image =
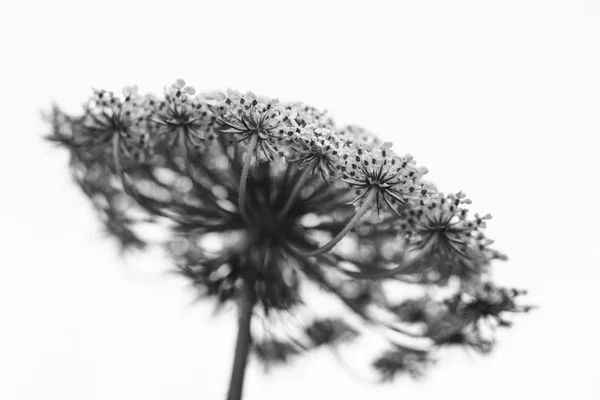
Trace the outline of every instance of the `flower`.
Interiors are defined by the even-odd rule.
[[[186,85],[185,80],[179,79],[165,90],[164,100],[159,99],[152,95],[147,95],[145,99],[145,105],[151,114],[151,121],[164,128],[157,133],[162,137],[166,137],[169,141],[168,133],[176,133],[171,136],[173,143],[180,134],[185,138],[185,144],[189,143],[198,148],[202,148],[208,143],[212,143],[216,137],[214,127],[216,118],[212,113],[206,101],[194,95],[196,93],[194,88]]]
[[[436,316],[431,317],[427,324],[427,336],[439,345],[458,345],[470,347],[482,353],[489,353],[493,348],[495,342],[492,334],[497,327],[511,327],[511,322],[505,319],[503,315],[507,313],[517,313],[530,311],[532,307],[517,305],[517,298],[527,292],[521,290],[501,288],[489,282],[481,284],[473,293],[458,293],[445,301]]]
[[[378,136],[368,131],[364,128],[356,125],[347,125],[337,129],[337,133],[343,141],[345,146],[350,146],[357,144],[371,148],[376,148],[382,147],[390,148],[386,143],[385,147],[384,144]]]
[[[250,92],[244,95],[234,91],[229,91],[213,110],[217,116],[220,132],[239,136],[238,141],[245,141],[254,136],[258,137],[256,151],[270,160],[281,155],[277,147],[279,140],[285,138],[285,134],[291,126],[290,120],[295,118],[297,112],[293,109],[287,109],[279,104],[278,101],[258,97]]]
[[[492,216],[488,214],[481,216],[477,213],[470,219],[469,210],[463,206],[472,203],[463,192],[446,195],[440,193],[439,197],[418,203],[403,211],[401,217],[398,221],[399,235],[405,242],[408,250],[412,252],[414,257],[402,272],[403,274],[419,276],[421,281],[433,283],[444,284],[453,276],[460,278],[465,284],[475,282],[485,275],[490,262],[494,259],[507,259],[504,255],[489,247],[494,242],[487,238],[483,232],[487,222]]]
[[[110,162],[114,169],[121,169],[119,165],[123,162],[122,158],[143,162],[150,158],[153,153],[152,144],[149,137],[150,133],[146,128],[147,113],[142,104],[142,97],[138,95],[138,88],[133,86],[123,88],[123,98],[117,96],[112,92],[101,90],[95,90],[93,95],[84,105],[84,115],[77,117],[68,116],[55,109],[55,122],[61,121],[56,127],[53,140],[56,140],[72,148],[81,155],[90,152],[89,157],[103,158]]]
[[[371,191],[376,191],[376,209],[380,210],[383,202],[395,213],[399,214],[397,205],[407,206],[410,200],[430,197],[431,193],[425,186],[417,187],[415,181],[428,171],[424,168],[418,168],[414,166],[415,162],[411,155],[398,158],[387,145],[375,148],[355,144],[343,154],[342,159],[346,162],[341,168],[343,181],[356,191],[357,196],[353,202],[358,202]]]
[[[141,105],[141,98],[138,94],[138,90],[137,86],[128,86],[123,89],[123,99],[114,95],[114,93],[98,89],[85,106],[87,112],[85,125],[91,130],[99,132],[107,132],[112,133],[117,132],[124,135],[140,125],[145,118],[145,111]]]
[[[402,218],[401,231],[413,248],[423,252],[431,251],[435,253],[441,253],[450,258],[461,257],[468,260],[480,260],[489,259],[493,254],[487,247],[494,242],[485,237],[482,231],[486,226],[486,220],[492,219],[490,213],[483,216],[475,214],[473,219],[468,219],[468,210],[461,205],[472,203],[463,192],[445,196],[441,193],[439,199],[433,199],[427,203],[423,202],[406,211]]]
[[[283,103],[288,110],[296,110],[297,112],[292,120],[294,124],[301,127],[312,126],[316,128],[331,128],[335,126],[334,120],[329,116],[327,112],[310,105],[299,102],[294,102],[290,103]]]
[[[391,381],[400,373],[407,373],[414,378],[419,378],[423,376],[425,369],[434,362],[426,351],[422,351],[406,348],[398,345],[390,350],[386,351],[373,362],[373,366],[380,375],[382,381]]]
[[[312,172],[316,171],[320,173],[323,179],[327,181],[336,176],[340,167],[340,141],[336,134],[330,129],[325,128],[305,127],[307,128],[292,130],[292,137],[294,158],[289,162],[297,162],[299,169],[310,168]]]
[[[141,224],[164,228],[170,233],[165,243],[178,274],[188,280],[201,298],[212,298],[218,309],[231,301],[240,305],[240,340],[250,346],[251,318],[263,318],[264,339],[254,341],[253,351],[266,365],[280,364],[316,347],[340,344],[356,337],[360,331],[338,317],[320,316],[307,325],[302,321],[288,322],[303,308],[312,310],[309,299],[304,298],[303,287],[309,283],[333,297],[364,323],[398,336],[389,339],[391,347],[372,364],[387,381],[401,371],[418,378],[432,361],[431,354],[438,347],[461,343],[483,351],[490,342],[479,330],[481,324],[509,325],[502,314],[527,310],[514,300],[521,293],[484,283],[491,260],[503,257],[489,247],[492,242],[482,232],[490,215],[470,217],[465,206],[471,202],[461,192],[444,196],[422,179],[428,169],[418,166],[410,154],[399,156],[375,135],[355,125],[340,127],[326,113],[302,103],[282,103],[274,99],[236,92],[200,94],[180,78],[164,90],[163,96],[140,95],[136,87],[126,87],[121,98],[108,91],[95,91],[80,115],[69,115],[55,106],[49,118],[52,140],[70,151],[70,168],[77,184],[91,201],[107,231],[125,249],[142,249],[150,245],[137,230]],[[422,299],[408,299],[396,306],[389,298],[386,278],[396,283],[422,284],[427,293]],[[434,297],[438,285],[456,292],[444,302]],[[279,321],[286,327],[285,337],[279,337],[268,325]],[[397,324],[419,325],[422,329],[417,334]],[[380,312],[395,319],[391,324]],[[453,286],[450,277],[455,277],[459,284]]]

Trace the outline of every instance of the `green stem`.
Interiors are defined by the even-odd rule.
[[[227,400],[241,400],[246,367],[247,367],[248,357],[251,345],[251,322],[254,305],[256,301],[256,297],[252,283],[243,279],[240,293],[239,306],[238,334],[237,338],[233,365],[227,398]]]
[[[332,239],[325,245],[313,251],[304,253],[305,252],[299,253],[305,257],[312,257],[320,255],[330,250],[345,237],[346,234],[355,227],[363,216],[367,213],[374,202],[376,197],[376,190],[372,189],[367,195],[362,204],[353,217],[341,231]]]
[[[245,209],[246,187],[248,177],[251,163],[258,140],[258,133],[254,133],[252,137],[245,156],[244,164],[241,177],[239,186],[238,205],[239,211],[244,220],[248,223],[250,223],[250,219],[247,214]]]
[[[300,176],[297,180],[284,206],[277,215],[277,219],[280,219],[286,216],[293,204],[297,197],[300,193],[307,178],[311,175],[315,162],[313,161],[302,171]]]

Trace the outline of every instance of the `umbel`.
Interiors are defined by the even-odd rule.
[[[52,132],[47,138],[70,152],[70,170],[78,186],[90,200],[107,232],[126,250],[143,249],[149,245],[138,230],[143,224],[166,227],[171,236],[163,243],[178,273],[186,277],[201,297],[212,299],[219,307],[234,302],[239,312],[238,333],[227,400],[241,400],[245,369],[251,354],[268,368],[283,364],[316,349],[348,342],[367,330],[381,332],[389,343],[386,351],[373,357],[372,365],[383,382],[403,373],[418,379],[434,361],[441,347],[463,347],[485,354],[493,350],[495,328],[511,326],[506,314],[528,311],[531,307],[516,304],[524,291],[499,287],[491,279],[490,268],[493,260],[506,260],[483,232],[491,215],[472,214],[467,207],[471,203],[463,192],[444,194],[424,178],[427,172],[410,154],[399,155],[392,144],[357,126],[338,126],[326,112],[300,102],[285,102],[237,91],[200,94],[179,79],[160,96],[138,94],[137,87],[125,87],[122,96],[96,89],[79,115],[69,115],[55,105],[47,118]],[[344,316],[293,318],[310,307],[311,299],[304,291],[310,285],[338,299],[352,315],[352,322]],[[402,297],[403,289],[408,288],[419,296]]]

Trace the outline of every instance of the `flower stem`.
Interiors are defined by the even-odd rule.
[[[284,206],[277,215],[277,219],[280,219],[286,216],[293,204],[295,200],[300,193],[307,178],[311,175],[314,165],[314,161],[307,166],[302,171],[300,176],[297,180]]]
[[[243,279],[240,294],[239,309],[238,332],[233,365],[227,398],[227,400],[241,400],[245,373],[251,342],[251,322],[254,305],[256,301],[256,297],[252,283]]]
[[[392,277],[414,266],[420,258],[420,255],[406,263],[397,265],[396,267],[389,269],[376,269],[369,271],[362,271],[358,272],[350,271],[342,271],[347,275],[357,279],[370,279],[372,280],[385,278]]]
[[[119,176],[123,175],[122,174],[122,169],[119,155],[120,143],[120,138],[118,133],[114,134],[113,133],[112,142],[112,153],[116,171]]]
[[[189,161],[190,156],[190,152],[187,140],[187,134],[185,126],[182,130],[178,131],[178,145],[182,153],[183,163],[184,166],[183,171],[186,171],[192,181],[194,181],[195,174],[194,173],[194,168],[190,160]]]
[[[120,158],[120,133],[114,133],[112,139],[112,149],[113,161],[115,165],[115,169],[117,174],[121,179],[122,184],[124,192],[135,198],[135,194],[132,190],[123,171]]]
[[[313,251],[304,253],[305,252],[299,253],[305,257],[312,257],[320,255],[332,249],[336,244],[340,242],[347,233],[355,227],[363,216],[367,213],[374,202],[376,197],[376,190],[371,190],[367,195],[362,204],[353,217],[341,231],[332,239],[325,245]]]
[[[250,223],[250,219],[247,214],[245,208],[246,188],[247,180],[249,173],[251,163],[258,140],[258,133],[254,133],[252,137],[246,153],[239,186],[238,205],[239,211],[244,220],[248,223]]]

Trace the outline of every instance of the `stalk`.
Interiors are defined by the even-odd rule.
[[[119,154],[120,144],[120,140],[119,133],[114,133],[112,139],[112,153],[116,171],[119,176],[123,175],[122,174],[122,169]]]
[[[253,284],[243,279],[240,294],[239,309],[238,332],[232,370],[227,398],[227,400],[241,400],[246,367],[247,365],[249,352],[251,345],[251,325],[252,313],[256,299]]]
[[[117,174],[121,179],[123,187],[124,192],[135,198],[137,197],[130,187],[124,172],[123,171],[121,162],[120,157],[120,133],[114,133],[112,139],[112,152],[113,160]]]
[[[280,219],[286,216],[298,195],[301,191],[306,180],[312,173],[315,163],[314,161],[307,166],[303,169],[300,176],[297,180],[284,206],[278,214],[276,218]]]
[[[247,180],[251,163],[253,156],[258,140],[258,133],[254,133],[252,137],[245,156],[244,164],[240,181],[239,189],[238,204],[239,211],[244,220],[248,223],[250,223],[250,219],[247,214],[245,208],[246,188]]]
[[[363,216],[367,213],[374,202],[377,194],[376,190],[372,189],[367,195],[363,203],[357,211],[353,217],[341,231],[332,239],[326,244],[320,248],[310,252],[299,252],[302,256],[307,257],[312,257],[320,255],[332,249],[336,244],[340,242],[347,233],[355,227]]]

